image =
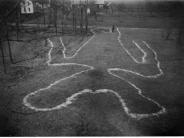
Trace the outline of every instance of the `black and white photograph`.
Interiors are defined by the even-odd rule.
[[[0,0],[0,137],[12,137],[16,136],[23,137],[73,136],[77,137],[108,136],[184,136],[184,0]]]

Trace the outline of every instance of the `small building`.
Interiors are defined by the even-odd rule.
[[[105,4],[105,0],[95,0],[95,4],[99,7],[97,8],[103,8]]]
[[[42,9],[45,9],[50,7],[50,3],[48,3],[44,2],[43,4],[38,1],[35,2],[35,7]]]
[[[33,14],[34,12],[34,6],[32,1],[30,0],[22,0],[20,4],[21,10],[21,14]]]
[[[71,0],[71,4],[74,5],[86,4],[87,2],[87,0]]]

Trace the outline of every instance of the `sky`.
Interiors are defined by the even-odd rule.
[[[133,2],[146,1],[144,2],[149,1],[183,1],[184,3],[184,0],[94,0],[97,1],[104,1],[117,2]],[[86,1],[84,0],[74,0],[77,1]],[[93,0],[87,0],[90,1],[95,1]]]
[[[118,2],[132,2],[145,1],[184,1],[184,0],[105,0],[105,1]]]

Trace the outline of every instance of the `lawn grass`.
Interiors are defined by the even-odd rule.
[[[132,119],[126,115],[116,97],[111,94],[103,94],[95,95],[91,94],[81,95],[73,104],[68,107],[57,111],[47,112],[40,112],[36,113],[22,105],[22,100],[25,95],[40,88],[46,87],[49,84],[63,77],[68,76],[85,68],[76,66],[64,67],[48,67],[45,63],[47,59],[47,53],[50,48],[48,42],[45,46],[45,41],[36,41],[32,43],[28,43],[28,49],[16,42],[14,46],[24,50],[13,49],[18,51],[18,53],[15,51],[16,57],[25,56],[31,57],[38,51],[44,51],[39,58],[40,62],[34,66],[32,71],[27,74],[21,79],[13,79],[10,86],[8,78],[5,85],[9,87],[3,86],[1,95],[3,103],[2,110],[6,114],[2,114],[2,119],[6,119],[2,134],[6,135],[31,136],[35,135],[44,136],[68,135],[72,136],[81,135],[127,135],[182,135],[182,116],[183,104],[182,100],[183,64],[182,52],[178,50],[174,40],[165,40],[162,36],[164,31],[160,29],[141,29],[120,28],[122,35],[121,40],[135,57],[142,57],[141,53],[137,48],[130,44],[131,40],[142,40],[147,41],[156,52],[161,63],[161,67],[165,74],[159,78],[154,80],[145,79],[127,74],[117,74],[134,83],[142,89],[144,94],[157,101],[167,109],[167,113],[156,117],[151,117],[146,119],[138,120]],[[155,73],[156,71],[152,64],[145,66],[136,65],[130,58],[121,48],[117,40],[118,33],[98,33],[96,37],[83,49],[79,52],[75,59],[69,61],[62,59],[62,48],[58,40],[60,36],[55,36],[51,38],[56,47],[52,54],[53,59],[53,63],[72,62],[95,66],[95,70],[87,72],[79,76],[60,83],[57,87],[40,94],[32,98],[31,102],[35,105],[42,107],[48,107],[56,105],[63,102],[65,98],[78,91],[85,89],[91,89],[94,91],[98,89],[111,89],[117,91],[127,103],[129,108],[134,112],[147,113],[159,110],[154,105],[149,102],[142,99],[136,94],[137,92],[125,82],[111,76],[106,71],[108,67],[119,67],[136,71],[146,74]],[[79,36],[75,37],[71,36],[64,36],[63,40],[67,50],[66,54],[69,56],[75,52],[79,45],[85,42],[88,38]],[[27,62],[17,63],[23,66],[34,65],[38,58],[35,59]],[[38,69],[41,65],[45,68]],[[8,98],[8,102],[2,98]]]

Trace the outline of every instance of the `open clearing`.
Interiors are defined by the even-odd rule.
[[[44,58],[44,68],[34,72],[19,80],[13,82],[13,84],[6,88],[4,87],[2,99],[7,99],[5,103],[7,108],[2,109],[4,115],[0,118],[7,124],[3,126],[7,134],[28,136],[39,135],[37,136],[46,135],[133,135],[168,135],[183,134],[183,129],[182,125],[183,117],[182,113],[184,104],[182,95],[183,85],[182,87],[184,62],[181,51],[176,48],[176,44],[171,40],[166,41],[162,38],[163,30],[159,29],[140,28],[118,28],[114,33],[101,31],[92,28],[93,35],[82,41],[80,45],[73,44],[74,49],[69,49],[66,38],[58,37],[48,38],[46,42],[46,47],[47,51]]]

